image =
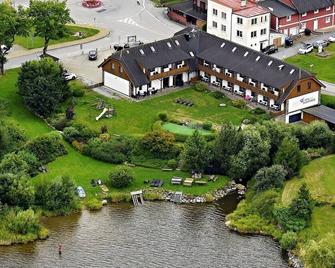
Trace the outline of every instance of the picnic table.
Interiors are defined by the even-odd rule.
[[[192,185],[194,181],[194,179],[192,178],[186,178],[184,181],[183,185],[186,186],[192,186]]]

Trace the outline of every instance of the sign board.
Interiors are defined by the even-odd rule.
[[[288,100],[288,113],[292,113],[291,112],[300,110],[320,104],[319,103],[319,91],[314,92],[310,93],[309,93],[302,96],[296,97]]]

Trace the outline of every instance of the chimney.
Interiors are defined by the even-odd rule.
[[[241,0],[241,7],[245,7],[247,4],[247,0]]]

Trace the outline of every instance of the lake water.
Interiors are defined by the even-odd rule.
[[[177,205],[165,202],[147,202],[142,206],[134,207],[128,204],[121,204],[108,206],[97,212],[84,211],[80,214],[63,217],[44,218],[43,223],[50,231],[49,239],[28,244],[8,247],[0,247],[0,267],[39,267],[43,268],[72,267],[190,267],[239,267],[254,267],[275,268],[288,267],[287,263],[282,256],[278,245],[268,237],[258,236],[242,236],[228,230],[224,225],[225,215],[233,209],[235,204],[228,199],[221,203],[196,205]],[[62,256],[58,256],[58,246],[61,242],[64,248]]]

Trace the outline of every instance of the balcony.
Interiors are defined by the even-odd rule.
[[[151,75],[150,76],[149,78],[152,82],[152,80],[156,80],[162,78],[172,76],[186,72],[190,71],[189,70],[189,66],[185,65],[184,66],[180,66],[176,68],[165,68],[164,67],[163,72]]]

